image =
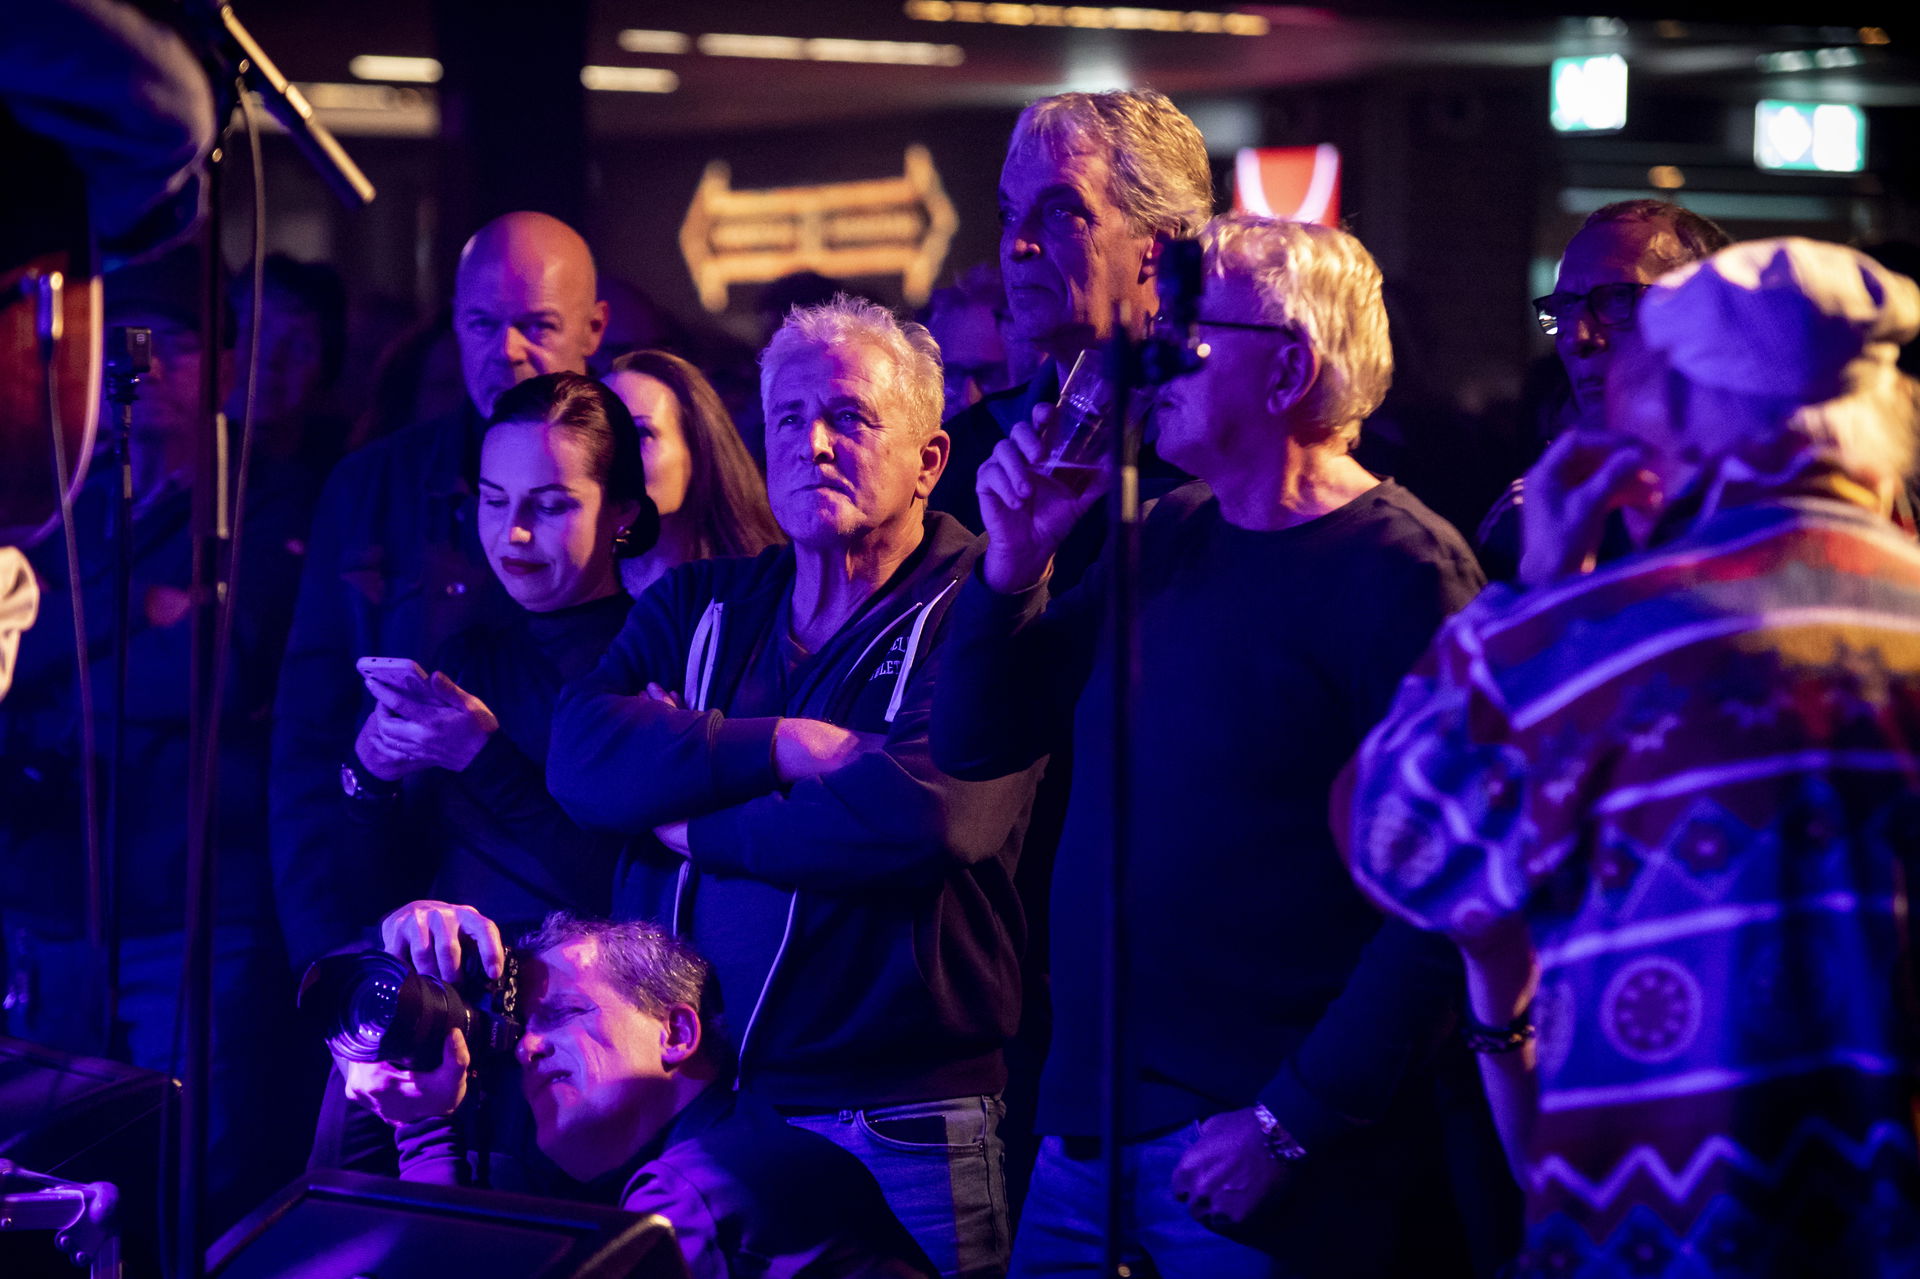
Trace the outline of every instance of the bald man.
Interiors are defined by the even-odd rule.
[[[414,895],[403,884],[406,869],[353,828],[353,805],[384,803],[354,770],[342,770],[367,703],[353,662],[368,655],[412,658],[427,665],[450,635],[512,608],[488,567],[476,537],[468,469],[481,424],[502,392],[524,379],[555,371],[584,372],[606,329],[606,305],[598,299],[594,262],[587,244],[570,226],[546,214],[514,211],[483,226],[464,246],[457,270],[452,316],[469,403],[454,415],[406,428],[345,458],[328,481],[315,518],[275,707],[270,797],[276,898],[295,972],[314,957],[369,936],[387,911]]]
[[[586,242],[568,225],[544,213],[508,213],[481,228],[464,246],[457,270],[453,318],[465,385],[472,403],[484,418],[500,393],[528,377],[555,372],[586,372],[586,360],[597,350],[606,327],[608,305],[599,299],[594,262]]]

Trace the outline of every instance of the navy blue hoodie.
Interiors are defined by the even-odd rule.
[[[774,716],[728,718],[730,700],[785,608],[795,579],[794,553],[783,546],[751,559],[700,561],[677,568],[641,598],[599,668],[563,691],[555,713],[548,785],[562,805],[581,825],[637,835],[616,897],[627,910],[686,928],[691,897],[749,880],[789,894],[770,972],[758,991],[723,990],[744,1084],[779,1105],[813,1109],[860,1108],[998,1091],[1005,1084],[1001,1047],[1017,1025],[1024,922],[1012,881],[1038,767],[988,782],[960,782],[932,765],[927,728],[951,601],[980,553],[974,537],[949,516],[930,512],[922,544],[849,622],[799,669],[785,712],[885,736],[885,746],[826,776],[783,787],[773,764]],[[683,863],[651,838],[655,826],[688,819],[689,858]],[[649,681],[678,692],[686,710],[644,696]],[[709,954],[724,973],[728,956]]]

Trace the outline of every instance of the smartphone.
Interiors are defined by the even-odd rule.
[[[357,658],[356,669],[365,681],[376,683],[413,700],[428,703],[436,703],[443,700],[433,691],[429,676],[414,659],[373,656]]]

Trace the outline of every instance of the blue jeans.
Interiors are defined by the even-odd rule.
[[[789,1123],[825,1137],[859,1158],[875,1177],[892,1211],[946,1279],[995,1279],[1006,1274],[1011,1237],[1004,1173],[1004,1152],[997,1128],[1005,1109],[997,1096],[969,1096],[896,1106],[789,1117]]]
[[[1123,1152],[1124,1204],[1122,1256],[1137,1274],[1147,1258],[1162,1279],[1271,1279],[1286,1272],[1267,1254],[1234,1242],[1200,1225],[1172,1195],[1171,1178],[1177,1163],[1198,1137],[1197,1122],[1162,1137],[1127,1143]],[[1069,1153],[1067,1139],[1049,1135],[1042,1140],[1013,1255],[1012,1274],[1017,1278],[1101,1274],[1104,1261],[1106,1160],[1093,1141]]]

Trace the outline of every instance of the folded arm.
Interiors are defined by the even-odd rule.
[[[776,717],[730,718],[716,711],[691,710],[647,693],[649,684],[676,690],[682,681],[689,638],[675,620],[694,588],[683,572],[644,594],[597,668],[562,691],[555,708],[547,777],[551,793],[574,820],[589,828],[636,834],[766,794],[780,784],[774,761]]]

